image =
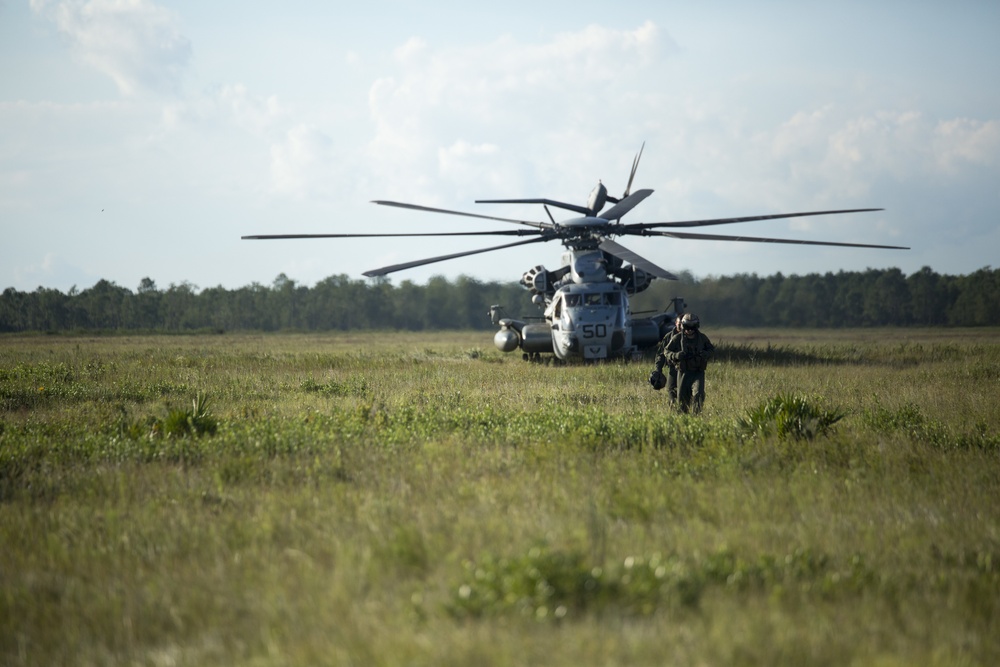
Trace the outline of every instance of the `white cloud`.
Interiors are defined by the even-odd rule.
[[[275,95],[265,97],[251,95],[246,87],[241,84],[223,86],[219,90],[216,97],[219,104],[230,111],[232,117],[236,124],[245,130],[254,134],[260,134],[269,128],[284,113]]]
[[[180,80],[191,56],[190,41],[180,33],[176,14],[147,0],[64,0],[57,2],[46,0],[31,0],[32,9],[53,22],[57,28],[69,41],[74,51],[84,62],[113,79],[122,94],[133,95],[143,91],[174,93],[179,89]]]
[[[395,58],[402,64],[414,64],[418,62],[423,54],[427,52],[427,44],[421,38],[413,37],[408,40],[394,51]]]
[[[607,120],[656,113],[650,104],[655,98],[661,73],[650,67],[655,60],[676,47],[651,21],[631,31],[594,26],[556,35],[546,41],[531,43],[504,36],[493,41],[439,49],[415,37],[396,49],[397,71],[374,82],[370,89],[369,106],[375,133],[368,146],[373,168],[387,183],[411,183],[411,196],[428,185],[426,169],[438,159],[442,178],[462,180],[467,171],[447,168],[457,146],[493,146],[490,152],[464,156],[503,172],[505,154],[521,165],[510,169],[513,179],[533,168],[549,172],[550,180],[581,178],[585,184],[600,177],[588,162],[601,161],[620,149],[621,127],[607,126]],[[639,145],[642,127],[626,127],[630,151]],[[537,180],[528,172],[528,184]]]
[[[953,172],[965,163],[974,166],[996,166],[1000,153],[1000,120],[980,121],[964,118],[958,118],[941,122],[934,128],[933,146],[937,162],[943,171]]]
[[[738,178],[735,172],[729,175],[732,186],[725,191],[744,198],[753,198],[753,192],[774,192],[787,199],[795,193],[814,192],[818,200],[862,199],[885,182],[906,184],[919,190],[930,185],[943,174],[963,171],[967,175],[983,167],[995,166],[1000,149],[1000,121],[977,122],[962,118],[933,122],[916,111],[877,111],[869,114],[848,116],[833,104],[818,109],[799,112],[774,128],[758,129],[750,143],[744,144],[739,136],[730,146],[741,152],[732,161],[736,165],[756,164],[759,168]]]
[[[439,173],[446,178],[459,179],[475,179],[475,175],[470,172],[483,163],[476,158],[484,157],[488,160],[497,153],[497,146],[488,143],[475,145],[468,142],[460,140],[447,147],[443,147],[438,150],[438,163]]]
[[[276,193],[301,198],[311,195],[321,196],[330,192],[337,184],[333,140],[316,127],[302,124],[291,129],[282,143],[271,146],[271,165],[272,187]]]
[[[165,107],[163,111],[163,122],[166,127],[173,129],[179,127],[182,123],[209,124],[219,123],[236,127],[252,136],[262,136],[275,129],[283,121],[287,121],[290,112],[279,101],[276,95],[266,97],[254,94],[243,84],[228,84],[217,87],[201,96],[176,102]]]
[[[38,262],[21,264],[13,267],[13,275],[16,283],[23,286],[22,289],[32,291],[35,287],[56,285],[69,287],[74,285],[81,289],[88,287],[95,283],[100,277],[83,270],[75,264],[64,259],[54,252],[46,252]]]

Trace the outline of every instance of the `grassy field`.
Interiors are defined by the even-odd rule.
[[[0,665],[997,665],[1000,659],[1000,330],[707,330],[718,348],[702,416],[679,416],[645,382],[652,363],[546,366],[499,354],[484,333],[164,336],[136,337],[0,336]]]

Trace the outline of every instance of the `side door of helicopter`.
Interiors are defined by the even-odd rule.
[[[579,295],[557,292],[547,312],[552,332],[552,346],[554,354],[562,360],[577,355],[578,346],[572,313],[572,306],[579,302]]]

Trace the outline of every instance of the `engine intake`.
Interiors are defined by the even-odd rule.
[[[545,269],[543,265],[537,265],[524,273],[520,283],[534,294],[546,294],[550,289],[551,282],[549,278],[549,272]]]

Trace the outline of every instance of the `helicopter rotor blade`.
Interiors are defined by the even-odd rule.
[[[657,236],[681,239],[727,241],[793,244],[849,247],[887,249],[896,249],[909,250],[909,247],[886,245],[817,241],[744,236],[736,236],[705,234],[682,232],[654,231],[642,231],[641,236]]]
[[[491,220],[530,226],[539,229],[546,229],[552,227],[549,223],[520,220],[500,217],[477,214],[453,210],[436,208],[418,205],[399,202],[382,200],[374,200],[370,202],[379,205],[415,210]]]
[[[485,236],[490,235],[515,236],[536,235],[543,232],[532,230],[518,230],[504,230],[473,232],[447,232],[425,233],[379,233],[365,234],[359,233],[337,234],[287,234],[253,235],[242,236],[241,239],[247,240],[307,239],[330,238],[364,238],[387,237],[414,237],[437,236]]]
[[[752,216],[669,222],[633,223],[624,226],[630,229],[637,230],[670,227],[695,227],[756,221],[797,217],[879,211],[885,210],[881,208],[865,208],[863,209],[835,210]]]
[[[651,275],[664,279],[671,280],[678,280],[678,277],[616,242],[605,238],[598,247],[603,251],[627,262]]]
[[[627,185],[627,186],[622,197],[623,200],[629,196],[638,165],[643,151],[645,142],[643,142],[641,146],[640,150],[634,159]]]
[[[560,208],[584,215],[590,215],[590,210],[585,207],[546,198],[519,198],[517,199],[477,199],[474,203],[516,203],[539,204]]]
[[[640,159],[643,151],[645,142],[643,143],[633,162],[626,188],[621,198],[616,197],[609,195],[606,196],[606,200],[616,204],[625,199],[629,196],[638,165]]]
[[[633,208],[654,192],[652,189],[640,189],[634,193],[625,197],[613,206],[600,214],[597,217],[607,220],[617,220],[621,218]]]
[[[535,238],[502,245],[478,249],[418,260],[384,267],[364,272],[363,275],[370,277],[376,277],[407,269],[447,260],[513,247],[552,240],[557,237],[550,235],[546,235]]]

